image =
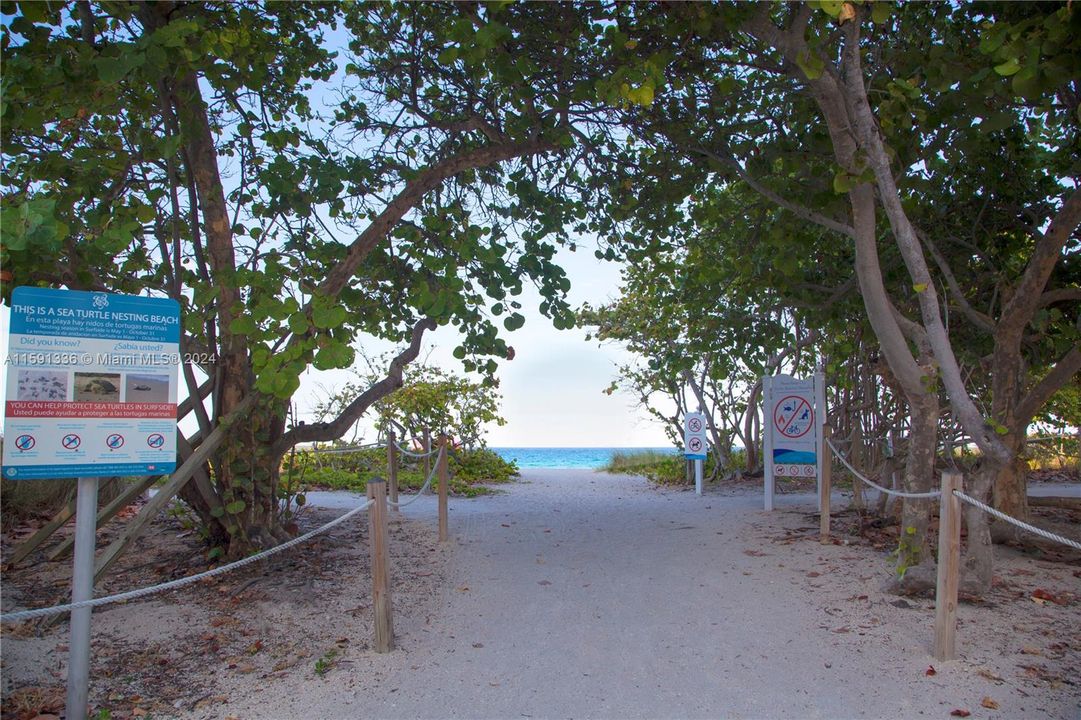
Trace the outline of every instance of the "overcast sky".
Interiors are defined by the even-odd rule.
[[[516,353],[513,361],[500,360],[499,378],[505,427],[492,427],[487,437],[489,445],[499,447],[662,447],[670,445],[661,427],[638,408],[631,396],[618,392],[609,396],[603,392],[615,378],[617,365],[629,361],[630,355],[614,345],[599,346],[596,340],[586,341],[584,330],[557,330],[537,310],[539,296],[529,285],[521,298],[526,324],[512,334],[500,329]],[[616,297],[620,278],[618,264],[597,260],[589,243],[582,243],[577,253],[561,250],[556,258],[571,279],[570,302],[574,308],[587,301],[595,305]],[[454,328],[448,325],[427,336],[428,361],[447,370],[463,373],[461,363],[453,358],[451,352],[460,341]],[[340,387],[349,380],[347,373],[308,371],[297,397],[298,411],[306,411],[320,386]],[[366,347],[373,356],[392,347],[383,343]]]

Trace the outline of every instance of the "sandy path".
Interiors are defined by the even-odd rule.
[[[452,501],[449,581],[428,617],[396,618],[400,650],[385,656],[365,652],[321,679],[311,677],[302,685],[271,683],[254,693],[227,693],[251,699],[216,708],[215,716],[295,718],[384,717],[728,717],[732,718],[947,717],[954,708],[966,708],[976,717],[1078,717],[1078,685],[1041,686],[1021,679],[1012,658],[1027,636],[1077,634],[1079,610],[1051,605],[1022,607],[1027,627],[991,608],[961,607],[961,659],[927,676],[933,612],[929,600],[898,608],[877,589],[889,570],[884,553],[816,543],[809,534],[809,497],[781,496],[775,514],[761,513],[759,495],[695,497],[692,493],[651,489],[640,479],[581,471],[530,470],[504,494],[473,501]],[[1042,585],[1079,590],[1069,567],[1046,564]],[[406,512],[413,516],[434,516],[434,500],[425,497]],[[984,697],[1000,704],[997,712],[980,706]],[[1003,623],[1030,635],[1014,638]],[[782,542],[786,528],[795,535],[798,539]]]

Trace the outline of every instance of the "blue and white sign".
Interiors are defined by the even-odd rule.
[[[695,412],[685,414],[684,431],[685,459],[706,460],[708,445],[706,437],[706,419],[703,413]]]
[[[812,378],[798,379],[788,375],[763,378],[763,418],[765,454],[766,510],[772,510],[774,483],[779,478],[820,478],[820,464],[822,456],[822,428],[825,413],[824,390],[824,376],[817,372]]]
[[[28,479],[171,474],[176,465],[176,432],[180,327],[179,305],[174,300],[91,292],[21,287],[13,290],[7,367],[3,475],[7,479]]]

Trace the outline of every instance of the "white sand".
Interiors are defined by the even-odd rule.
[[[891,570],[886,553],[869,547],[820,546],[807,514],[815,510],[810,496],[781,496],[775,513],[762,513],[760,494],[706,495],[650,488],[642,479],[580,471],[527,471],[521,483],[494,497],[451,501],[452,547],[447,549],[448,573],[441,592],[395,617],[400,650],[384,655],[350,647],[340,665],[319,679],[308,664],[285,677],[261,681],[245,675],[220,678],[228,703],[196,711],[191,717],[287,718],[622,717],[829,718],[949,717],[954,708],[969,710],[974,718],[1078,718],[1081,695],[1081,602],[1065,606],[1032,602],[1032,589],[1081,594],[1076,566],[1034,560],[1000,548],[997,573],[1010,580],[983,605],[960,607],[960,661],[939,664],[929,656],[934,603],[916,599],[904,607],[878,589]],[[435,498],[424,498],[405,511],[408,516],[434,520]],[[331,626],[349,622],[348,617],[327,617]],[[310,632],[335,633],[324,624]],[[986,697],[998,710],[980,706]],[[331,499],[313,493],[312,502]]]

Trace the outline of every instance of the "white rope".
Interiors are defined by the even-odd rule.
[[[885,488],[872,481],[855,469],[840,452],[833,443],[831,439],[827,438],[826,441],[838,459],[860,480],[886,494],[891,495],[908,498],[933,498],[941,496],[941,491],[935,491],[915,493],[898,491]]]
[[[1008,523],[1032,533],[1053,541],[1081,550],[1081,542],[1076,541],[1050,532],[1019,520],[955,489],[953,494],[961,500],[974,506],[985,512],[1001,519]]]
[[[395,443],[396,448],[404,455],[415,458],[423,458],[428,457],[438,452],[438,448],[437,448],[425,453],[415,453],[407,450],[401,447],[401,445],[396,442]]]
[[[279,545],[238,561],[203,572],[158,585],[89,600],[43,608],[10,613],[0,616],[0,624],[66,613],[74,609],[84,607],[95,607],[139,598],[149,595],[177,589],[196,582],[234,570],[295,546],[344,522],[353,516],[367,509],[371,504],[372,500],[366,500],[362,505],[325,524],[320,527]]]
[[[409,500],[402,502],[393,502],[388,500],[388,504],[392,507],[399,509],[404,508],[416,501],[430,486],[439,466],[441,455],[434,464],[428,477],[422,487]]]
[[[314,448],[299,449],[298,452],[307,453],[316,455],[329,454],[342,454],[356,452],[367,449],[386,447],[384,443],[369,443],[371,444],[341,448],[318,449]]]

